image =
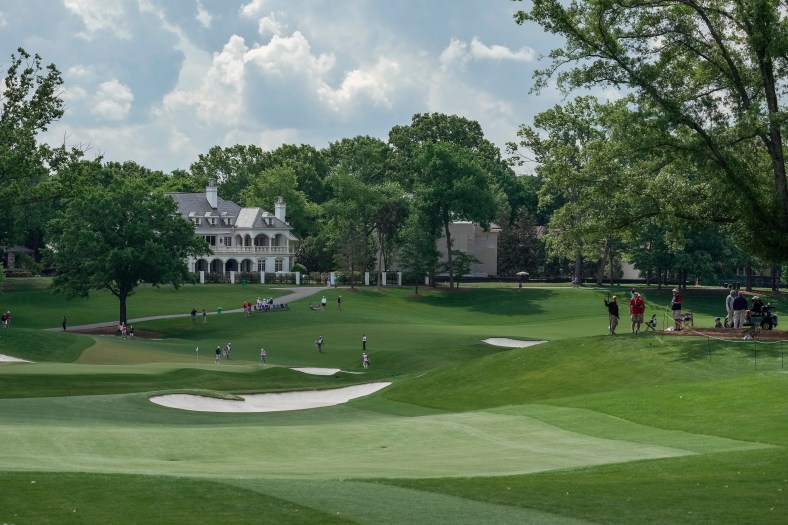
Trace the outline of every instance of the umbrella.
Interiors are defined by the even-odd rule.
[[[528,276],[529,274],[528,272],[522,271],[515,274],[518,276]]]

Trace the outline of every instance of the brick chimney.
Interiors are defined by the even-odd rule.
[[[275,205],[275,217],[281,221],[285,223],[286,206],[281,196],[279,196]]]
[[[218,204],[217,188],[213,179],[209,179],[208,184],[206,188],[206,197],[208,201],[211,208],[216,209]]]

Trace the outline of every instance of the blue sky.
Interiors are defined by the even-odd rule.
[[[43,138],[49,142],[88,146],[88,157],[99,155],[110,161],[131,160],[154,170],[186,169],[211,147],[253,143],[269,151],[284,143],[310,144],[320,148],[342,138],[368,134],[385,140],[391,127],[409,123],[414,113],[435,112],[460,115],[480,122],[487,138],[502,147],[516,137],[517,127],[563,99],[551,88],[538,95],[529,94],[533,69],[544,66],[537,59],[561,43],[533,26],[520,27],[513,20],[513,13],[525,4],[505,0],[5,0],[0,5],[0,67],[5,70],[12,53],[20,46],[60,68],[65,81],[66,114]]]

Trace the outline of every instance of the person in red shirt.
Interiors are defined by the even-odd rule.
[[[631,333],[639,333],[641,323],[643,323],[645,310],[645,305],[644,301],[638,292],[634,292],[629,304],[631,317]]]

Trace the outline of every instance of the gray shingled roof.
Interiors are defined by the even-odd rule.
[[[251,225],[244,224],[245,227],[256,228],[268,228],[268,218],[272,219],[272,227],[282,229],[291,227],[273,216],[275,215],[260,208],[242,208],[234,202],[217,197],[217,209],[212,209],[204,192],[197,193],[169,192],[165,195],[170,195],[177,203],[179,212],[188,219],[190,215],[204,218],[208,212],[215,216],[220,217],[226,214],[238,218],[241,214],[241,210],[246,210],[247,217],[250,210],[257,210],[255,219]],[[204,221],[201,227],[207,228],[213,227]],[[227,228],[217,223],[216,228]]]

